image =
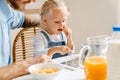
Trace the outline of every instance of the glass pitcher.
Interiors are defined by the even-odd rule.
[[[85,77],[86,75],[86,80],[106,80],[106,69],[107,65],[106,67],[107,63],[106,65],[107,61],[106,56],[107,52],[108,44],[109,37],[106,35],[99,35],[101,36],[97,36],[89,37],[87,39],[87,44],[82,47],[80,51],[80,65],[83,69],[84,67]],[[87,54],[83,54],[86,52],[87,49]]]

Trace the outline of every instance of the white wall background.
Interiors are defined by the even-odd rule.
[[[110,35],[111,34],[111,30],[113,25],[118,24],[117,21],[118,23],[118,1],[120,0],[65,0],[68,5],[69,6],[71,10],[71,14],[70,19],[68,24],[71,28],[73,31],[73,38],[75,43],[76,49],[77,53],[78,52],[80,48],[80,44],[85,41],[88,36],[99,35],[106,34]]]
[[[120,13],[119,9],[120,7],[119,5],[120,1],[118,0],[65,0],[65,1],[67,5],[70,9],[71,14],[69,19],[68,22],[68,26],[72,29],[73,39],[73,40],[75,44],[76,53],[78,53],[78,52],[80,48],[81,43],[85,42],[85,41],[88,36],[101,35],[105,34],[107,35],[111,35],[112,26],[118,24],[119,24],[120,20],[119,18],[120,16],[119,12]],[[39,0],[35,3],[34,3],[27,5],[27,8],[39,8],[41,4],[41,2],[42,2],[46,0]],[[11,31],[12,43],[13,41],[15,36],[17,36],[14,34],[17,34],[19,30],[13,30]],[[31,7],[30,5],[35,5]]]

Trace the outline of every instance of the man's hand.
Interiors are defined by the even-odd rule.
[[[40,55],[33,58],[37,59],[35,60],[41,63],[46,62],[51,62],[52,60],[50,59],[52,58],[46,55]]]

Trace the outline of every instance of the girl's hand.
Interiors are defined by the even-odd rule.
[[[72,51],[74,48],[72,37],[72,31],[69,27],[65,26],[63,30],[64,34],[65,33],[67,40],[67,45]]]
[[[55,53],[61,53],[63,55],[69,52],[71,52],[71,49],[67,46],[57,46],[53,49],[55,49]]]
[[[72,31],[69,27],[65,26],[63,30],[64,34],[65,32],[66,37],[70,37],[72,33]]]
[[[51,56],[55,54],[56,53],[61,53],[63,55],[69,52],[73,52],[72,51],[68,46],[57,46],[50,48],[48,51],[48,56]]]

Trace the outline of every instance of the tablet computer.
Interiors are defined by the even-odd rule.
[[[54,59],[52,60],[55,62],[60,63],[66,68],[72,70],[76,70],[82,68],[80,64],[80,61],[79,54],[74,54],[72,55],[66,56]]]

